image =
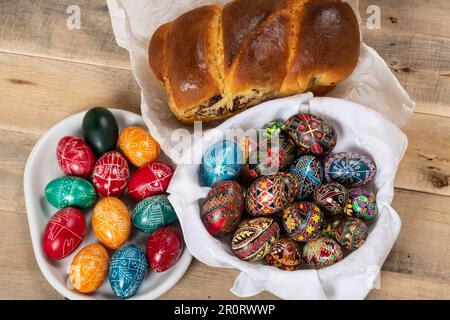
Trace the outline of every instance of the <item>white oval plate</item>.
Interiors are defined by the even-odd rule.
[[[44,190],[47,183],[56,178],[64,175],[57,162],[56,155],[57,144],[61,138],[68,135],[82,137],[82,120],[86,112],[82,112],[69,117],[60,122],[50,129],[35,145],[27,161],[24,176],[24,191],[29,227],[35,256],[41,271],[49,283],[61,294],[70,299],[84,300],[101,299],[115,299],[107,278],[102,286],[92,294],[82,294],[68,287],[68,267],[76,253],[82,248],[89,244],[98,242],[91,226],[91,209],[85,214],[88,225],[87,235],[84,241],[71,255],[60,261],[52,261],[46,257],[41,244],[43,231],[48,220],[57,210],[49,205],[44,198]],[[148,272],[146,278],[136,294],[130,299],[155,299],[173,287],[181,278],[189,267],[192,257],[189,251],[185,248],[181,258],[177,264],[169,270],[162,273]],[[131,126],[147,128],[141,116],[127,111],[110,109],[116,118],[120,129]],[[145,251],[147,235],[133,231],[129,242],[135,243]],[[172,162],[162,154],[160,160],[167,162]],[[111,256],[114,251],[108,250]]]

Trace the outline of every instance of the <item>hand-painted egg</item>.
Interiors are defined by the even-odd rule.
[[[260,131],[263,138],[267,138],[269,139],[273,136],[278,136],[276,135],[284,134],[286,131],[286,124],[281,120],[277,119],[277,120],[272,121],[265,124]]]
[[[93,183],[97,192],[103,197],[120,195],[125,191],[130,174],[129,166],[126,160],[119,152],[112,151],[103,155],[97,162],[94,169],[93,178]]]
[[[313,194],[321,185],[323,181],[323,169],[321,164],[319,160],[313,156],[309,155],[304,155],[299,158],[290,168],[290,172],[296,180],[298,185],[298,192],[296,196],[296,200],[304,200]]]
[[[43,248],[45,253],[48,258],[56,260],[63,259],[72,253],[81,243],[83,241],[86,234],[87,226],[85,218],[82,212],[78,209],[69,207],[61,210],[54,214],[48,222],[45,228],[43,236]]]
[[[367,190],[363,188],[357,188],[350,191],[348,196],[346,205],[344,211],[345,215],[352,217],[359,218],[368,221],[373,220],[378,213],[378,207],[376,201],[376,197],[374,193]]]
[[[222,238],[232,233],[240,222],[244,209],[244,200],[243,191],[240,185],[236,182],[231,180],[221,182],[213,186],[201,208],[201,219],[206,229],[213,237]]]
[[[310,267],[315,269],[319,269],[327,267],[332,265],[342,260],[343,256],[343,252],[341,247],[335,240],[324,237],[314,239],[306,244],[303,249],[302,256],[305,263]]]
[[[337,242],[344,247],[350,250],[355,250],[361,247],[367,238],[369,230],[365,223],[362,220],[354,218],[347,218],[340,221],[337,225],[335,229],[334,235]]]
[[[297,270],[300,266],[302,260],[300,247],[296,242],[288,238],[281,238],[273,245],[269,253],[265,257],[266,262],[270,265],[282,270],[291,271]]]
[[[114,197],[106,197],[98,201],[94,208],[92,216],[92,227],[99,241],[107,247],[113,249],[117,249],[124,245],[131,233],[131,223],[130,214],[126,205],[120,200]]]
[[[138,230],[145,233],[149,234],[155,231],[161,227],[169,224],[177,220],[177,216],[173,207],[169,201],[167,195],[159,195],[147,198],[138,203],[135,208],[133,213],[132,220],[133,226]]]
[[[82,293],[92,293],[102,285],[107,275],[109,260],[107,251],[101,244],[90,244],[79,251],[74,258],[69,269],[70,277],[70,281],[73,288]]]
[[[200,179],[203,186],[210,187],[222,181],[229,180],[234,180],[238,177],[242,167],[243,161],[243,154],[241,149],[235,142],[228,140],[223,140],[216,143],[209,148],[203,156],[202,164],[200,166]]]
[[[141,128],[137,127],[130,127],[122,130],[119,137],[118,141],[118,145],[120,149],[128,160],[136,167],[141,168],[155,161],[159,157],[160,151],[160,147],[157,141],[145,130]]]
[[[156,161],[141,168],[132,176],[128,183],[128,193],[136,200],[140,201],[148,197],[165,193],[174,174],[174,169],[170,165]]]
[[[96,107],[87,112],[83,119],[82,126],[86,143],[90,146],[95,155],[98,157],[102,156],[106,152],[115,150],[117,145],[118,135],[118,126],[115,118],[111,111],[105,108],[100,107]]]
[[[315,191],[314,196],[314,202],[318,205],[323,209],[324,209],[324,213],[330,216],[335,216],[342,215],[346,204],[347,196],[347,191],[345,187],[340,184],[336,183],[325,183]]]
[[[331,220],[324,224],[324,225],[320,233],[320,237],[321,236],[329,238],[334,239],[335,235],[335,232],[337,225],[342,221],[337,218],[333,219],[335,220]]]
[[[351,152],[341,153],[335,154],[327,158],[324,165],[325,176],[328,182],[332,181],[337,182],[349,188],[366,185],[368,183],[373,179],[376,173],[376,167],[373,161],[363,155]]]
[[[278,224],[274,219],[266,217],[260,217],[241,223],[233,237],[231,247],[236,256],[242,260],[247,261],[257,261],[263,259],[270,251],[272,246],[278,241],[280,234],[280,228]]]
[[[56,154],[58,163],[64,174],[71,176],[78,176],[82,178],[88,178],[92,174],[95,163],[95,157],[89,146],[82,140],[75,137],[68,136],[61,139],[58,144]]]
[[[337,135],[332,125],[317,115],[307,114],[297,114],[286,121],[286,129],[290,137],[294,141],[301,152],[316,155],[323,155],[330,151],[335,147],[337,140]]]
[[[246,207],[248,212],[254,216],[266,216],[278,213],[294,201],[297,190],[297,184],[293,176],[287,173],[279,173],[279,174],[267,176],[263,176],[251,184],[247,191],[246,200]]]
[[[319,207],[313,203],[305,202],[296,202],[284,209],[282,219],[285,230],[289,237],[296,241],[307,242],[317,236],[321,229],[324,219],[323,215]]]
[[[63,177],[55,179],[48,183],[45,189],[45,197],[52,206],[58,209],[62,209],[68,207],[75,207],[83,209],[86,209],[94,205],[97,198],[97,195],[94,188],[90,182],[81,178],[71,176],[73,177]]]
[[[163,272],[169,269],[177,263],[180,258],[183,251],[183,246],[184,246],[182,237],[179,231],[172,227],[162,227],[150,235],[147,242],[147,255],[148,263],[151,269],[156,272]]]
[[[134,244],[128,244],[115,252],[111,260],[111,264],[108,277],[109,277],[109,281],[114,294],[118,297],[122,299],[128,298],[132,296],[136,293],[143,281],[147,272],[148,266],[144,251]]]

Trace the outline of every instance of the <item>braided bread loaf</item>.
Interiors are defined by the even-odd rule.
[[[181,122],[188,123],[225,119],[245,109],[267,100],[309,91],[319,95],[324,94],[350,75],[358,62],[360,46],[360,35],[357,19],[350,5],[339,0],[235,0],[223,7],[214,5],[200,7],[184,14],[177,19],[158,28],[151,40],[149,48],[149,61],[154,73],[164,86],[168,96],[169,108]]]

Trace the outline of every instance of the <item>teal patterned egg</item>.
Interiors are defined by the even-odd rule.
[[[63,209],[69,207],[76,207],[82,209],[86,209],[94,205],[97,198],[96,192],[92,184],[88,181],[78,177],[70,176],[68,177],[62,177],[55,179],[48,183],[45,189],[45,197],[49,204],[58,209]]]
[[[152,233],[161,227],[169,224],[173,222],[178,218],[173,207],[169,201],[167,195],[159,195],[147,198],[138,203],[134,210],[132,218],[132,222],[135,228],[142,232],[149,234]]]

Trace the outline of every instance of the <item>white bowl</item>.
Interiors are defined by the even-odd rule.
[[[42,234],[48,220],[57,210],[47,203],[44,196],[44,190],[47,183],[56,178],[64,175],[57,162],[56,155],[57,144],[61,138],[68,135],[82,137],[82,121],[85,111],[69,117],[60,122],[50,129],[35,145],[27,161],[24,176],[24,191],[28,220],[34,252],[40,269],[50,284],[61,294],[70,299],[86,300],[97,299],[115,299],[107,278],[102,286],[92,294],[82,294],[70,288],[67,271],[72,259],[79,250],[89,244],[98,242],[91,226],[91,209],[86,215],[88,226],[88,230],[85,240],[71,255],[60,261],[54,261],[47,258],[42,247]],[[165,293],[179,281],[189,267],[192,257],[186,247],[178,263],[169,270],[162,273],[148,272],[146,278],[137,292],[131,299],[154,299]],[[144,121],[139,115],[126,111],[114,109],[110,109],[116,118],[120,129],[131,126],[146,128]],[[147,236],[134,230],[129,240],[145,250]],[[171,162],[162,154],[160,159],[166,162]],[[111,256],[113,250],[108,250]]]

